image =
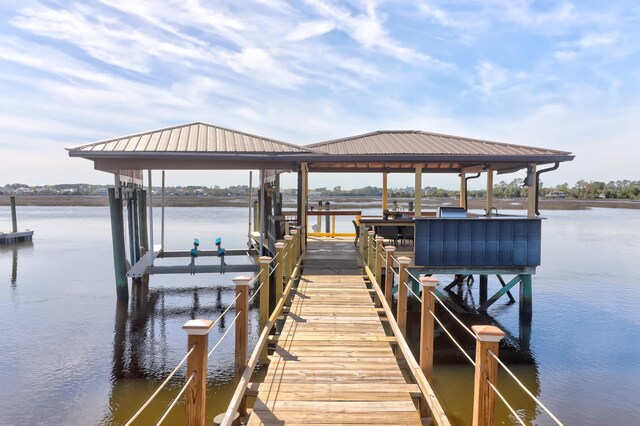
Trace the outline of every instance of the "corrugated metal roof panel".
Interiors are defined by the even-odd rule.
[[[238,153],[313,153],[309,149],[291,144],[267,138],[197,122],[181,126],[178,126],[116,138],[85,145],[69,148],[70,151],[81,152],[177,152]]]
[[[347,155],[406,154],[429,155],[447,155],[451,154],[468,155],[569,155],[569,152],[517,145],[448,135],[418,131],[380,131],[376,132],[307,145],[305,147],[331,155]]]

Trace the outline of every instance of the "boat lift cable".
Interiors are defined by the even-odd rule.
[[[513,416],[517,419],[518,423],[522,425],[523,426],[527,426],[524,422],[512,407],[494,385],[494,384],[487,380],[487,382],[489,385],[502,401],[506,407],[507,407]]]
[[[432,295],[433,295],[435,300],[450,314],[452,318],[460,324],[463,329],[469,333],[469,335],[473,337],[474,341],[477,338],[474,332],[471,330],[443,303],[437,296],[433,291],[429,290]]]
[[[181,398],[189,384],[195,379],[196,371],[194,371],[190,376],[189,378],[178,394],[175,398],[171,403],[168,408],[160,419],[156,424],[156,426],[157,426],[161,425],[175,405],[176,405],[177,401]]]
[[[471,364],[475,367],[476,365],[475,361],[470,357],[462,347],[455,339],[452,335],[442,323],[430,309],[429,308],[429,312],[435,320],[441,327],[443,331],[447,334],[452,341],[460,350],[464,356],[468,359]]]
[[[207,356],[208,359],[213,353],[222,342],[229,332],[233,327],[233,326],[236,322],[241,312],[238,312],[232,321],[227,327],[227,329],[219,339],[218,341],[209,352]]]
[[[564,426],[563,424],[544,404],[529,391],[526,387],[504,363],[490,350],[488,350],[489,354],[493,357],[514,380],[538,405],[559,425]]]
[[[179,363],[163,382],[156,390],[138,410],[129,420],[124,426],[128,426],[132,424],[132,423],[160,392],[166,385],[188,358],[195,349],[198,344],[194,344],[183,358]]]

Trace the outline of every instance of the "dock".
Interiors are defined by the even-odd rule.
[[[391,346],[396,338],[386,334],[381,321],[381,309],[375,307],[372,295],[363,278],[361,266],[351,241],[311,241],[304,262],[304,269],[282,330],[277,337],[274,353],[271,357],[263,383],[251,385],[258,391],[248,425],[274,425],[303,423],[320,424],[423,424],[419,412],[412,398],[421,395],[418,386],[406,381]]]
[[[27,241],[31,241],[33,236],[34,232],[33,230],[24,230],[26,231],[10,232],[11,233],[0,232],[0,244],[10,244]]]

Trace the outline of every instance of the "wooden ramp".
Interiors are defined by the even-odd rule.
[[[376,308],[358,266],[356,253],[352,241],[309,241],[302,278],[283,328],[263,382],[256,385],[258,393],[248,425],[338,424],[392,424],[396,425],[423,424],[411,398],[420,394],[417,385],[408,384],[399,368],[390,345],[394,338],[386,336]]]

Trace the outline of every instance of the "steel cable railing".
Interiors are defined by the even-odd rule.
[[[543,410],[547,414],[559,425],[563,426],[563,423],[535,396],[529,391],[526,387],[504,363],[489,349],[489,354],[494,358],[503,369],[507,372],[526,394],[530,396]]]
[[[507,408],[522,426],[527,426],[517,413],[507,401],[505,397],[499,392],[495,385],[488,380],[486,381]]]
[[[163,415],[160,419],[156,424],[156,426],[157,426],[161,425],[176,404],[179,399],[181,398],[189,384],[195,379],[196,372],[194,371],[190,376],[189,378],[178,394],[171,403]]]
[[[183,358],[174,369],[156,390],[136,412],[129,420],[124,426],[130,426],[142,412],[155,398],[186,361],[191,354],[196,348],[197,344],[194,344]]]
[[[221,343],[223,340],[227,335],[231,329],[232,329],[241,313],[239,312],[238,312],[232,321],[227,327],[227,329],[223,334],[218,340],[218,341],[214,346],[209,352],[207,356],[208,359]]]

